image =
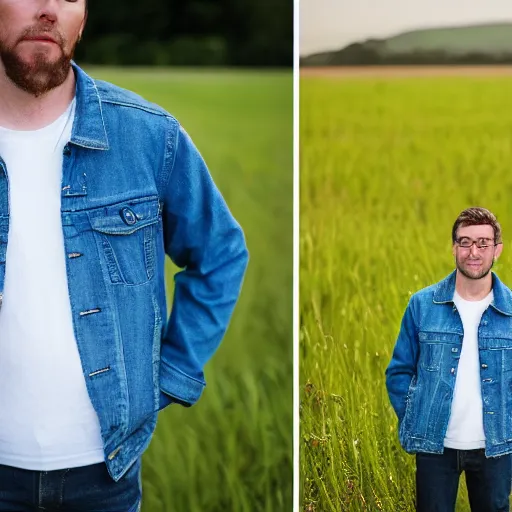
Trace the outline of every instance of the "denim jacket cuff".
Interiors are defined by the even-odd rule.
[[[195,404],[200,397],[206,384],[186,375],[182,372],[171,365],[161,360],[160,365],[160,386],[162,391],[174,398],[179,402],[183,402],[189,405]]]

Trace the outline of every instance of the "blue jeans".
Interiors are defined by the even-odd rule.
[[[126,474],[117,482],[112,479],[107,470],[105,463],[100,463],[76,468],[48,471],[35,471],[16,468],[0,464],[0,511],[19,512],[37,511],[54,512],[139,512],[142,497],[141,476],[141,457],[128,469]]]
[[[417,453],[416,458],[416,478],[417,512],[454,512],[460,476],[464,470],[470,505],[472,512],[508,512],[511,487],[512,470],[511,466],[512,460],[509,454],[496,457],[486,458],[484,449],[472,450],[457,450],[445,448],[443,454],[435,454]]]

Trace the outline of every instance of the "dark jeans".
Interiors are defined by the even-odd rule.
[[[128,470],[126,474],[116,483],[109,474],[105,462],[81,467],[51,471],[35,471],[16,468],[0,464],[0,511],[19,512],[37,511],[54,512],[138,512],[142,498],[141,477],[141,459],[139,458]]]
[[[470,504],[472,512],[509,512],[509,497],[511,490],[512,468],[512,460],[510,454],[494,458],[486,458],[483,449],[475,450],[457,450],[445,448],[443,455],[418,453],[416,457],[416,478],[417,512],[454,512],[460,476],[464,470]]]

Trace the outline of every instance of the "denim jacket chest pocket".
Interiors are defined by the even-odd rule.
[[[512,375],[512,330],[508,332],[504,332],[500,331],[484,335],[480,337],[480,343],[482,351],[481,357],[484,364],[484,368],[491,368],[497,379],[506,375],[509,379]]]
[[[155,271],[157,227],[160,219],[159,198],[144,198],[115,204],[101,209],[91,216],[91,226],[95,234],[99,251],[103,258],[112,284],[137,285],[143,284],[151,280]]]
[[[455,333],[425,332],[420,331],[418,335],[420,344],[419,349],[419,357],[418,364],[420,368],[429,372],[438,372],[442,367],[443,362],[448,362],[447,357],[458,357],[460,353],[460,348],[462,341],[462,335]]]

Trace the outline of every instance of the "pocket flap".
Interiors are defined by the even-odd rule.
[[[418,333],[419,341],[425,343],[436,343],[434,342],[443,343],[461,343],[463,336],[457,333],[450,333],[428,332],[423,331]]]
[[[481,346],[483,349],[494,350],[512,350],[512,339],[509,335],[507,338],[504,333],[503,337],[487,337],[481,336]]]
[[[138,200],[128,201],[99,209],[89,215],[92,228],[96,231],[103,233],[115,235],[128,235],[144,227],[158,222],[159,216],[159,202],[157,198],[150,200]]]

